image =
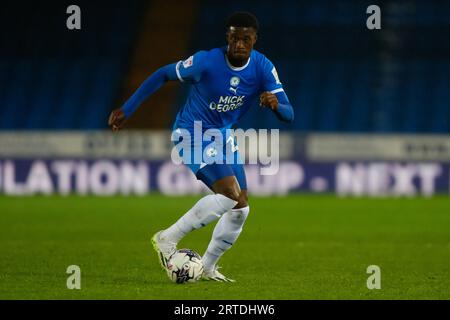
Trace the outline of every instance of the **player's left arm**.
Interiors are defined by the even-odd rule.
[[[260,106],[270,108],[276,115],[280,120],[285,122],[292,123],[294,120],[294,113],[293,108],[285,92],[276,70],[273,64],[269,59],[265,58],[262,63],[263,76],[262,77],[263,81],[262,86],[262,93],[260,96]]]
[[[274,94],[274,93],[266,91],[260,95],[260,106],[270,108],[276,115],[280,120],[285,122],[292,123],[294,120],[294,113],[293,108],[285,92],[281,91]]]

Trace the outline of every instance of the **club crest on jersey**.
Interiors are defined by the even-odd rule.
[[[237,88],[238,90],[237,86],[239,85],[240,81],[239,77],[234,76],[230,79],[230,83],[231,87],[228,89],[235,94],[233,95],[237,95]]]
[[[240,79],[238,77],[234,76],[230,79],[230,85],[233,87],[237,87],[239,85],[240,81]]]

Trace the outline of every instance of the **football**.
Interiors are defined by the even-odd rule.
[[[172,255],[167,263],[167,273],[170,279],[174,282],[179,284],[186,283],[192,283],[197,281],[201,278],[203,271],[203,265],[201,260],[201,256],[196,252],[190,249],[179,249]]]

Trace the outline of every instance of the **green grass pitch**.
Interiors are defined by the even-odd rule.
[[[232,249],[226,253],[220,262],[223,273],[237,280],[234,284],[209,282],[181,285],[171,283],[160,267],[150,242],[151,235],[156,231],[168,226],[196,202],[199,197],[168,197],[160,195],[150,195],[145,197],[38,197],[22,198],[0,197],[0,299],[438,299],[450,299],[450,198],[443,196],[426,199],[357,199],[328,196],[292,195],[284,197],[250,198],[251,212],[240,238]],[[178,247],[192,248],[202,255],[209,241],[213,224],[187,236]],[[81,269],[81,290],[69,290],[66,286],[68,265],[78,265]],[[366,272],[368,265],[378,265],[381,269],[381,290],[369,290],[365,284],[369,276]]]

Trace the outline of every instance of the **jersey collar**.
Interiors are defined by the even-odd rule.
[[[228,59],[227,55],[226,54],[226,53],[224,54],[226,62],[229,68],[233,70],[234,71],[240,71],[244,69],[249,65],[251,57],[251,54],[250,57],[248,59],[248,60],[245,65],[244,65],[240,67],[236,67],[232,66]]]

